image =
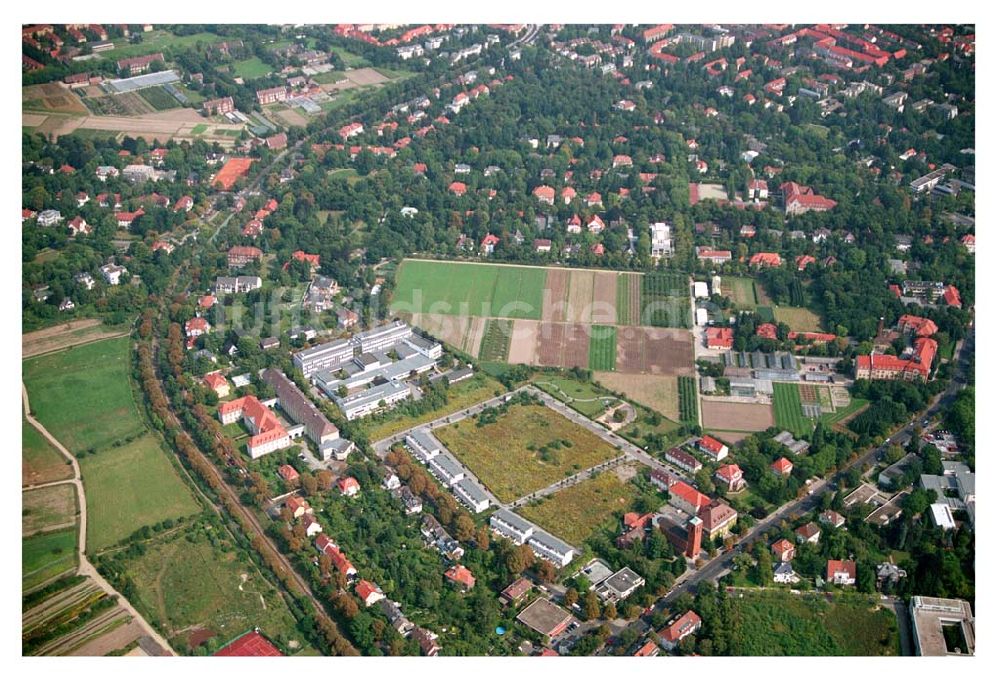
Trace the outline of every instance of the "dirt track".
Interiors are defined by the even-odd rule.
[[[84,319],[69,322],[65,324],[51,327],[22,335],[22,358],[31,357],[102,339],[125,335],[127,331],[117,330],[110,330],[101,328],[101,319]]]

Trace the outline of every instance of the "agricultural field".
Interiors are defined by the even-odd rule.
[[[806,308],[790,307],[774,307],[774,319],[778,322],[782,322],[788,325],[792,331],[803,332],[817,332],[822,331],[820,324],[820,318],[812,311]]]
[[[749,656],[807,656],[830,655],[857,656],[894,656],[899,654],[899,640],[896,616],[891,610],[880,607],[870,596],[852,595],[837,595],[830,601],[819,595],[794,595],[783,592],[744,592],[729,599],[732,610],[730,654]]]
[[[191,645],[211,640],[209,648],[216,647],[257,626],[286,653],[293,654],[306,646],[290,611],[278,591],[263,577],[254,564],[237,550],[225,531],[214,525],[199,521],[188,527],[170,533],[148,545],[141,555],[132,559],[125,553],[115,559],[114,567],[123,567],[135,591],[132,600],[138,611],[153,623],[158,624],[171,644],[183,653],[196,648]]]
[[[397,274],[396,289],[390,311],[440,313],[444,314],[539,319],[542,307],[542,291],[545,281],[545,269],[515,266],[500,266],[427,261],[406,260],[401,264]]]
[[[629,510],[640,493],[635,485],[621,478],[617,472],[608,471],[552,494],[537,503],[532,503],[518,508],[517,513],[574,546],[581,546],[600,525],[616,519]],[[567,515],[572,515],[572,519],[567,519]]]
[[[143,432],[144,425],[139,416],[131,391],[129,371],[129,354],[130,340],[127,336],[76,346],[63,351],[23,360],[23,378],[28,391],[33,413],[42,424],[74,454],[105,447],[116,441],[131,438]]]
[[[76,576],[54,582],[24,597],[22,609],[22,655],[56,655],[97,656],[106,655],[126,647],[143,635],[137,624],[128,623],[128,613],[89,578]]]
[[[613,392],[622,394],[627,398],[652,410],[674,421],[680,420],[680,404],[677,377],[645,374],[627,374],[619,372],[595,372],[594,379],[603,386]]]
[[[737,432],[753,432],[765,430],[775,424],[771,406],[763,404],[723,401],[703,397],[701,403],[702,417],[702,426],[705,430]]]
[[[416,416],[399,415],[399,410],[392,410],[381,416],[365,419],[373,424],[364,428],[370,440],[384,439],[404,430],[430,422],[496,396],[498,392],[506,391],[503,385],[486,374],[478,371],[472,378],[448,386],[448,403],[444,407]],[[243,436],[247,435],[241,427],[240,431]]]
[[[77,507],[76,489],[73,484],[68,483],[22,492],[22,537],[42,531],[51,531],[61,527],[72,527],[76,519]]]
[[[513,329],[513,324],[512,320],[488,319],[478,353],[479,360],[501,362],[506,361],[510,346],[511,336]]]
[[[89,454],[81,459],[80,464],[88,502],[88,522],[87,549],[89,553],[97,552],[118,542],[143,526],[150,526],[168,519],[191,515],[199,511],[199,506],[171,463],[157,438],[152,434],[147,434],[127,444],[102,450],[93,455]]]
[[[697,424],[699,420],[698,411],[698,391],[696,379],[690,376],[680,376],[678,381],[679,417],[681,422],[686,423],[693,423]]]
[[[500,413],[495,422],[478,425],[479,416],[435,429],[434,435],[502,501],[509,502],[618,455],[618,451],[590,432],[543,405],[523,405],[517,404]]]
[[[647,374],[673,376],[694,374],[694,347],[692,334],[688,330],[664,328],[640,327],[620,327],[617,333],[617,352],[616,371],[633,374]]]
[[[181,106],[177,99],[168,92],[162,87],[150,87],[139,91],[138,94],[157,111],[173,109]]]
[[[67,459],[55,448],[22,416],[21,434],[22,438],[22,485],[39,484],[72,478],[73,474],[72,467]]]
[[[157,109],[138,92],[134,91],[113,95],[89,96],[83,99],[84,103],[93,114],[101,116],[137,116],[155,112]]]
[[[57,577],[75,570],[77,563],[76,549],[77,545],[77,527],[71,527],[66,529],[44,532],[22,539],[22,590],[27,591]]]
[[[722,276],[721,294],[731,299],[734,305],[737,310],[755,310],[759,304],[756,292],[756,286],[753,279],[744,277]]]
[[[640,323],[647,326],[660,327],[691,328],[691,309],[689,295],[689,286],[687,276],[681,274],[665,273],[649,273],[642,277],[641,304],[642,308]]]
[[[255,56],[248,59],[232,62],[231,67],[234,75],[244,79],[245,81],[264,77],[271,73],[271,66],[264,62],[258,57]]]
[[[617,357],[617,330],[615,326],[599,325],[591,325],[589,369],[600,371],[614,371]]]
[[[787,430],[797,437],[804,437],[810,435],[816,423],[802,414],[802,403],[799,385],[794,383],[782,383],[774,382],[773,387],[773,405],[775,425],[780,428]]]
[[[588,368],[590,354],[590,324],[538,323],[535,335],[534,355],[530,363],[542,366],[568,368]],[[521,341],[518,336],[515,341]]]
[[[103,324],[100,319],[83,319],[52,326],[22,334],[22,358],[26,358],[84,343],[120,336],[128,332],[128,326],[115,327]]]
[[[619,273],[617,280],[616,300],[617,310],[617,324],[622,325],[637,326],[641,319],[641,297],[642,275],[634,273]]]

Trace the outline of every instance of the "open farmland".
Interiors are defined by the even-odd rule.
[[[639,325],[641,318],[641,297],[642,275],[637,273],[619,273],[617,280],[617,322],[621,325]]]
[[[702,398],[701,404],[702,414],[702,427],[707,430],[713,430],[743,432],[753,432],[765,430],[774,424],[771,407],[765,404],[759,404],[736,402],[707,398]]]
[[[78,346],[59,352],[28,359],[23,362],[23,375],[33,411],[40,422],[74,454],[107,446],[116,441],[132,437],[142,432],[144,428],[132,396],[129,374],[129,337],[121,337]]]
[[[614,371],[616,362],[616,340],[617,330],[615,326],[597,325],[592,325],[591,330],[589,364],[589,369],[600,371]]]
[[[538,502],[519,507],[517,511],[524,517],[572,545],[581,546],[597,528],[606,522],[610,522],[631,509],[632,504],[640,492],[634,484],[622,480],[617,472],[605,472],[594,477],[552,494]],[[572,519],[567,519],[567,515],[572,515]]]
[[[694,348],[692,335],[689,331],[677,329],[642,327],[620,327],[617,333],[617,353],[616,370],[624,373],[637,374],[647,373],[661,375],[693,375]]]
[[[621,393],[628,399],[645,406],[674,421],[680,420],[678,384],[677,377],[669,376],[634,374],[626,374],[618,372],[595,372],[594,377],[596,381],[613,392]]]
[[[781,383],[775,382],[773,386],[773,406],[775,425],[791,432],[797,437],[805,437],[811,434],[814,427],[814,421],[804,416],[802,412],[802,401],[798,383]]]
[[[69,322],[22,334],[22,358],[27,358],[76,345],[106,338],[121,336],[129,332],[127,327],[118,328],[105,325],[98,319],[84,319]]]
[[[22,485],[42,484],[72,478],[73,474],[72,467],[67,459],[56,449],[22,416],[21,436],[22,440]]]
[[[513,327],[513,320],[489,319],[486,324],[486,328],[482,338],[478,355],[479,359],[486,361],[502,362],[507,359]]]
[[[790,307],[774,307],[774,317],[777,322],[782,322],[788,325],[792,331],[803,332],[817,332],[822,331],[820,324],[820,318],[812,311],[806,308]]]
[[[569,368],[575,367],[588,368],[590,353],[590,326],[583,324],[540,323],[537,332],[537,341],[535,353],[536,360],[535,365]]]
[[[22,540],[22,590],[27,591],[57,577],[74,571],[77,565],[77,527],[70,527],[65,529],[39,533]]]
[[[87,546],[88,552],[95,552],[114,544],[144,526],[150,526],[166,520],[194,514],[200,510],[190,491],[178,475],[156,437],[147,434],[127,444],[103,450],[94,455],[87,455],[79,462],[88,500],[88,523]]]
[[[698,390],[695,378],[691,376],[682,376],[678,378],[679,410],[680,420],[685,423],[692,423],[696,424],[699,422],[698,409]]]
[[[51,531],[61,527],[72,527],[76,519],[77,507],[76,490],[74,485],[70,483],[56,485],[22,492],[22,537],[41,531]]]
[[[509,502],[618,455],[614,448],[588,431],[576,425],[558,413],[542,405],[523,405],[517,404],[499,414],[496,421],[478,426],[481,415],[433,430],[436,437],[502,501]]]
[[[817,594],[795,595],[782,592],[747,592],[730,596],[733,644],[730,648],[731,655],[776,656],[809,656],[830,655],[853,656],[894,656],[899,654],[899,642],[896,616],[891,610],[880,607],[870,596],[838,594],[829,600]]]
[[[180,107],[178,100],[162,87],[151,87],[139,91],[138,94],[156,110],[167,110]]]
[[[691,311],[688,278],[684,275],[672,273],[648,273],[642,277],[641,300],[641,316],[640,323],[646,326],[691,328]]]
[[[269,637],[278,641],[281,649],[287,653],[296,653],[287,643],[295,641],[305,646],[291,613],[278,591],[265,580],[251,561],[242,558],[225,531],[202,522],[197,523],[169,534],[147,546],[144,552],[136,557],[123,554],[119,560],[135,590],[134,605],[145,617],[163,628],[163,633],[177,649],[190,649],[189,639],[195,635],[202,641],[215,638],[210,646],[218,646],[252,628],[259,627]]]
[[[394,312],[432,313],[494,317],[539,319],[542,308],[542,291],[545,281],[545,269],[534,267],[487,265],[445,262],[405,260],[400,266],[397,276],[396,288],[390,310]]]

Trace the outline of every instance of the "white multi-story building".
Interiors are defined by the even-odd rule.
[[[672,228],[668,223],[658,222],[650,225],[651,237],[651,257],[655,259],[672,256],[674,248],[674,241],[672,235]]]

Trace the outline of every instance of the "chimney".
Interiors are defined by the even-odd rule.
[[[693,516],[688,523],[688,539],[684,555],[690,559],[696,559],[701,549],[702,520],[696,516]]]

